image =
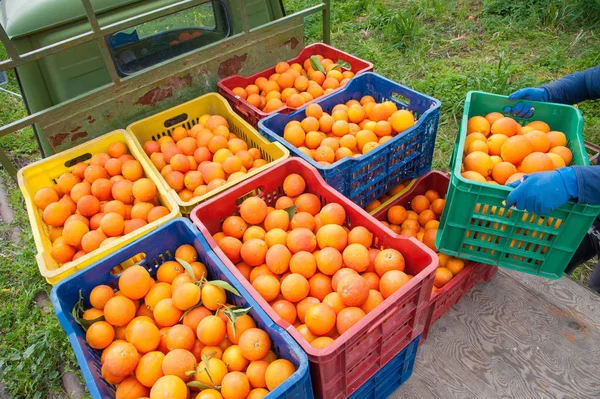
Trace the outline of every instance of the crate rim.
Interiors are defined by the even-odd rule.
[[[299,382],[301,375],[309,374],[309,360],[307,355],[300,345],[284,328],[275,323],[237,279],[214,252],[205,238],[188,218],[178,217],[167,222],[159,227],[149,234],[157,234],[161,230],[166,229],[172,225],[181,224],[185,225],[193,234],[195,238],[200,241],[207,257],[212,258],[216,263],[224,265],[221,270],[230,280],[232,284],[263,320],[266,326],[276,331],[285,341],[287,345],[296,346],[297,350],[293,351],[298,355],[300,361],[300,365],[290,378],[295,377],[295,382]],[[68,312],[60,311],[62,307],[58,298],[57,292],[62,285],[89,272],[101,262],[105,262],[106,258],[96,261],[88,267],[70,275],[53,286],[50,293],[50,299],[56,315],[71,344],[71,347],[76,356],[78,363],[86,365],[86,370],[81,370],[88,389],[86,374],[89,379],[93,379],[89,369],[88,362],[83,353],[83,349],[77,341],[76,332],[66,315]],[[141,243],[148,235],[125,245],[118,251],[129,249]],[[279,388],[283,388],[283,383],[274,390],[269,392],[267,396],[274,392]],[[92,384],[95,392],[100,395],[96,385]],[[247,293],[247,297],[243,295]]]
[[[281,320],[285,327],[281,326],[296,340],[296,334],[302,337],[301,341],[296,341],[309,356],[327,356],[340,350],[359,329],[376,321],[375,317],[382,315],[371,312],[325,348],[321,349],[315,348],[298,333],[292,332],[297,328],[282,319]],[[407,292],[425,279],[424,271],[430,268],[434,270],[437,269],[439,261],[436,253],[413,237],[407,237],[382,229],[382,232],[392,238],[410,241],[426,253],[431,259],[431,263],[420,273],[416,275],[407,283],[382,302],[378,307],[395,302]],[[298,157],[291,157],[280,163],[277,167],[282,167],[288,163],[299,163],[308,168],[318,180],[323,190],[328,191],[336,197],[345,200],[345,204],[361,213],[373,223],[380,224],[378,220],[328,185],[314,167]],[[228,193],[221,193],[199,205],[191,212],[191,219],[206,239],[210,246],[212,238],[208,238],[211,234],[195,215],[200,207],[207,207],[216,202]],[[255,289],[256,297],[248,290],[258,304],[271,318],[271,312],[265,308],[271,306]],[[229,259],[226,265],[238,280],[245,279]],[[266,171],[259,175],[247,180],[243,184],[249,184],[262,177],[263,173],[270,173]],[[217,247],[212,249],[217,255],[227,256]],[[424,306],[429,306],[429,302]]]
[[[425,94],[417,91],[374,72],[365,72],[352,78],[350,82],[339,90],[331,93],[327,96],[323,96],[317,99],[314,103],[319,105],[323,102],[331,99],[347,90],[348,86],[353,82],[373,76],[377,79],[381,79],[404,89],[415,92],[435,103],[427,109],[416,122],[413,126],[399,133],[391,139],[366,154],[363,154],[359,157],[347,157],[335,162],[330,165],[324,166],[309,158],[281,136],[265,125],[271,119],[281,115],[286,117],[291,121],[294,116],[306,111],[306,105],[289,114],[274,113],[259,121],[258,124],[258,129],[261,134],[264,133],[279,139],[275,142],[280,142],[287,148],[293,148],[293,151],[300,153],[293,155],[301,158],[319,170],[332,170],[352,162],[369,162],[378,156],[378,150],[386,149],[392,146],[401,138],[411,133],[418,128],[424,123],[425,117],[438,110],[441,106],[441,101]]]
[[[283,145],[277,142],[270,142],[232,108],[227,99],[217,92],[209,92],[183,103],[175,105],[167,109],[130,123],[125,129],[127,136],[133,143],[143,160],[154,173],[159,181],[171,195],[180,207],[185,208],[193,207],[205,201],[210,192],[198,197],[194,197],[189,201],[182,201],[175,191],[166,182],[160,173],[152,163],[143,149],[143,144],[139,142],[133,130],[135,126],[141,123],[146,122],[166,113],[171,112],[176,108],[192,106],[197,102],[204,100],[208,100],[220,102],[230,113],[229,117],[238,120],[244,127],[257,133],[256,138],[261,141],[264,147],[275,147],[284,153],[281,157],[261,167],[254,171],[248,173],[243,177],[215,189],[213,196],[230,188],[240,183],[249,176],[253,176],[266,170],[290,156],[289,150]],[[184,121],[165,129],[173,128],[186,122]]]

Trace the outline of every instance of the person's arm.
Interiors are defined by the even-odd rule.
[[[506,207],[516,206],[517,209],[524,210],[540,215],[544,215],[563,205],[571,199],[575,200],[579,203],[594,205],[600,204],[600,166],[573,166],[546,172],[540,172],[526,175],[522,181],[517,181],[507,186],[515,188],[509,194],[506,200]]]
[[[577,184],[577,202],[585,204],[596,205],[600,204],[600,167],[596,166],[573,166],[572,168],[575,172]]]
[[[600,99],[600,65],[584,71],[577,72],[550,83],[541,87],[548,92],[548,101],[557,103],[570,104],[575,104],[583,101]]]

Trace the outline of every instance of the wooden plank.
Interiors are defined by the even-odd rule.
[[[426,343],[420,348],[412,377],[389,398],[599,398],[600,394],[600,319],[598,313],[598,297],[568,280],[544,280],[501,270],[488,284],[479,284],[433,326]]]

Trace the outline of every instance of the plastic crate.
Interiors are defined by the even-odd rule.
[[[155,181],[172,194],[184,215],[188,215],[194,206],[232,187],[240,182],[257,174],[271,167],[277,163],[289,157],[288,149],[277,143],[271,143],[263,137],[251,126],[233,111],[225,99],[217,93],[209,93],[202,96],[131,124],[126,128],[132,137],[131,140],[139,151],[142,160],[151,172]],[[143,144],[147,141],[152,140],[156,141],[164,136],[170,135],[175,128],[181,126],[189,129],[198,122],[200,117],[205,114],[217,114],[223,117],[228,121],[230,131],[246,142],[249,147],[258,148],[268,164],[249,172],[242,178],[229,182],[224,185],[201,196],[193,198],[189,201],[182,201],[175,191],[171,188],[143,150]]]
[[[405,382],[408,380],[412,373],[417,352],[420,342],[421,336],[417,336],[410,344],[391,360],[386,364],[371,378],[349,397],[349,399],[380,399],[387,398]]]
[[[199,260],[206,265],[209,279],[220,279],[228,282],[241,293],[240,297],[228,293],[228,302],[243,307],[252,307],[250,314],[258,326],[269,334],[272,341],[272,347],[277,355],[290,361],[296,366],[297,370],[290,378],[265,397],[270,398],[295,399],[311,398],[312,394],[307,357],[295,341],[280,327],[274,324],[217,257],[189,220],[183,218],[179,218],[169,222],[141,239],[129,244],[84,270],[62,281],[53,288],[50,296],[56,315],[67,334],[92,398],[113,398],[115,393],[114,386],[105,382],[101,377],[100,352],[87,346],[83,329],[75,321],[71,312],[74,305],[78,302],[80,289],[86,301],[85,307],[89,307],[87,300],[92,289],[99,284],[106,284],[116,288],[119,276],[113,272],[113,268],[133,258],[142,260],[131,263],[142,265],[154,276],[159,266],[164,262],[174,258],[174,252],[179,245],[192,244],[198,252]]]
[[[420,344],[424,343],[427,337],[430,327],[454,305],[477,283],[481,281],[489,281],[498,268],[480,263],[466,262],[465,267],[453,278],[444,286],[432,292],[431,297],[429,301],[430,305],[426,325],[421,337]],[[433,170],[428,172],[411,184],[408,189],[398,194],[395,198],[388,201],[373,216],[380,221],[386,220],[387,210],[396,205],[407,206],[416,195],[424,195],[428,190],[433,189],[445,196],[447,192],[449,183],[449,178],[447,174]],[[493,268],[493,272],[490,276],[488,270]]]
[[[18,183],[24,198],[37,251],[36,260],[41,274],[50,284],[54,284],[73,273],[88,266],[127,244],[155,229],[166,222],[180,215],[180,211],[178,205],[169,193],[157,183],[147,165],[141,162],[139,151],[127,139],[127,133],[123,130],[116,130],[83,144],[50,157],[28,165],[18,171]],[[74,261],[62,264],[53,259],[50,253],[52,246],[49,236],[49,227],[42,221],[42,212],[35,205],[33,201],[34,195],[39,189],[54,185],[57,178],[64,173],[71,171],[76,163],[88,161],[94,153],[107,152],[109,145],[114,142],[120,142],[126,144],[131,155],[141,163],[146,177],[152,178],[157,184],[157,195],[161,204],[169,209],[169,214],[120,238],[112,243],[104,246]]]
[[[242,77],[238,75],[234,75],[223,79],[218,82],[218,90],[229,102],[240,115],[254,127],[258,127],[258,121],[274,113],[290,113],[300,108],[285,106],[271,112],[264,112],[233,93],[233,89],[237,87],[245,87],[254,83],[257,78],[262,77],[268,78],[275,73],[275,66],[247,77]],[[361,73],[373,70],[373,64],[324,43],[315,43],[304,48],[297,57],[287,61],[290,65],[293,63],[299,63],[302,65],[311,56],[319,54],[341,64],[343,72],[349,70],[353,72],[357,75]],[[316,101],[312,100],[305,104],[306,105]],[[344,64],[348,64],[350,68],[345,68]]]
[[[297,148],[283,138],[283,130],[287,123],[293,120],[300,121],[305,118],[304,108],[289,115],[277,114],[269,117],[259,122],[259,131],[270,140],[284,144],[294,156],[301,157],[318,170],[328,184],[358,205],[363,208],[374,200],[379,198],[393,187],[406,179],[420,176],[431,168],[434,145],[436,137],[441,102],[373,73],[368,72],[354,78],[339,91],[316,102],[328,113],[336,105],[353,99],[360,100],[362,96],[371,95],[378,102],[390,100],[394,102],[399,109],[409,109],[418,119],[414,126],[399,134],[384,144],[357,158],[351,157],[345,158],[328,166],[324,166],[309,158]],[[399,101],[398,96],[404,98]]]
[[[422,331],[438,259],[435,253],[412,237],[400,237],[387,230],[376,220],[327,185],[314,168],[299,158],[290,158],[277,166],[196,207],[191,215],[191,219],[199,228],[215,252],[259,304],[276,323],[286,329],[308,354],[311,365],[312,380],[316,398],[346,398],[419,335]],[[274,205],[278,197],[284,195],[282,185],[285,178],[292,173],[300,174],[306,181],[306,191],[317,195],[324,204],[332,202],[341,204],[347,212],[348,227],[363,226],[373,233],[380,247],[397,248],[406,258],[406,272],[414,276],[409,282],[349,330],[336,339],[334,343],[322,350],[312,347],[294,327],[280,317],[243,276],[217,245],[211,235],[220,230],[221,223],[225,218],[237,212],[242,199],[258,193],[269,205]]]
[[[507,195],[513,188],[468,180],[461,176],[461,167],[468,120],[471,116],[484,115],[493,111],[502,112],[505,106],[515,104],[506,97],[480,92],[469,92],[466,99],[460,130],[457,139],[451,164],[452,171],[445,210],[442,216],[436,243],[440,251],[458,257],[554,279],[561,278],[565,269],[586,233],[600,211],[600,206],[580,204],[571,201],[543,217],[513,208],[507,210],[504,206]],[[536,114],[530,119],[514,118],[521,123],[533,120],[544,120],[552,129],[564,132],[567,138],[567,144],[573,154],[573,165],[590,165],[582,137],[583,121],[580,111],[571,106],[558,104],[533,102]]]

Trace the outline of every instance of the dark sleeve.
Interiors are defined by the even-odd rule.
[[[600,204],[600,166],[573,166],[577,178],[578,192],[578,202],[585,204],[596,205]]]
[[[600,65],[584,71],[578,72],[564,77],[558,80],[543,86],[547,90],[550,102],[569,104],[575,104],[587,100],[594,100],[600,98]]]

